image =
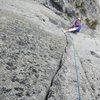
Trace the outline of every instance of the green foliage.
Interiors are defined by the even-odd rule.
[[[88,19],[90,18],[86,18],[85,20],[87,25],[88,25],[88,27],[92,29],[96,29],[96,27],[98,24],[98,20],[93,20],[95,21]]]
[[[80,0],[76,0],[75,5],[76,8],[79,9],[82,14],[86,15],[85,3],[84,2]]]
[[[84,3],[84,2],[80,0],[76,0],[75,5],[76,8],[83,8],[85,4]]]

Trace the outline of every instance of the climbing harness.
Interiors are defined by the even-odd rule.
[[[76,58],[76,54],[75,45],[74,47],[73,39],[69,33],[68,34],[67,32],[66,37],[68,40],[67,44],[68,42],[71,46],[71,43],[74,51],[74,62],[76,71],[77,83],[77,92],[78,100],[82,100],[80,90],[80,75],[79,77],[80,73],[79,74],[80,70],[79,72],[79,66],[77,65]]]

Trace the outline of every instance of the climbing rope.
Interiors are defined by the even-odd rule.
[[[75,47],[73,41],[73,39],[69,33],[67,33],[66,38],[68,39],[68,43],[71,43],[73,47],[74,53],[74,62],[76,71],[77,83],[77,92],[78,100],[82,100],[80,90],[80,72],[79,74],[80,70],[79,72],[79,66],[77,65],[76,58],[76,52]]]

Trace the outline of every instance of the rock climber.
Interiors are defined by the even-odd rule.
[[[77,18],[73,26],[66,30],[64,30],[64,33],[69,32],[76,33],[80,31],[81,27],[81,19],[79,18]]]

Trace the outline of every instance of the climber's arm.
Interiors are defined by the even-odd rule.
[[[81,27],[79,26],[77,27],[71,28],[67,30],[64,30],[64,33],[69,32],[80,30]]]
[[[71,28],[67,30],[64,30],[64,33],[68,32],[75,31],[79,28],[75,27],[73,28]]]

